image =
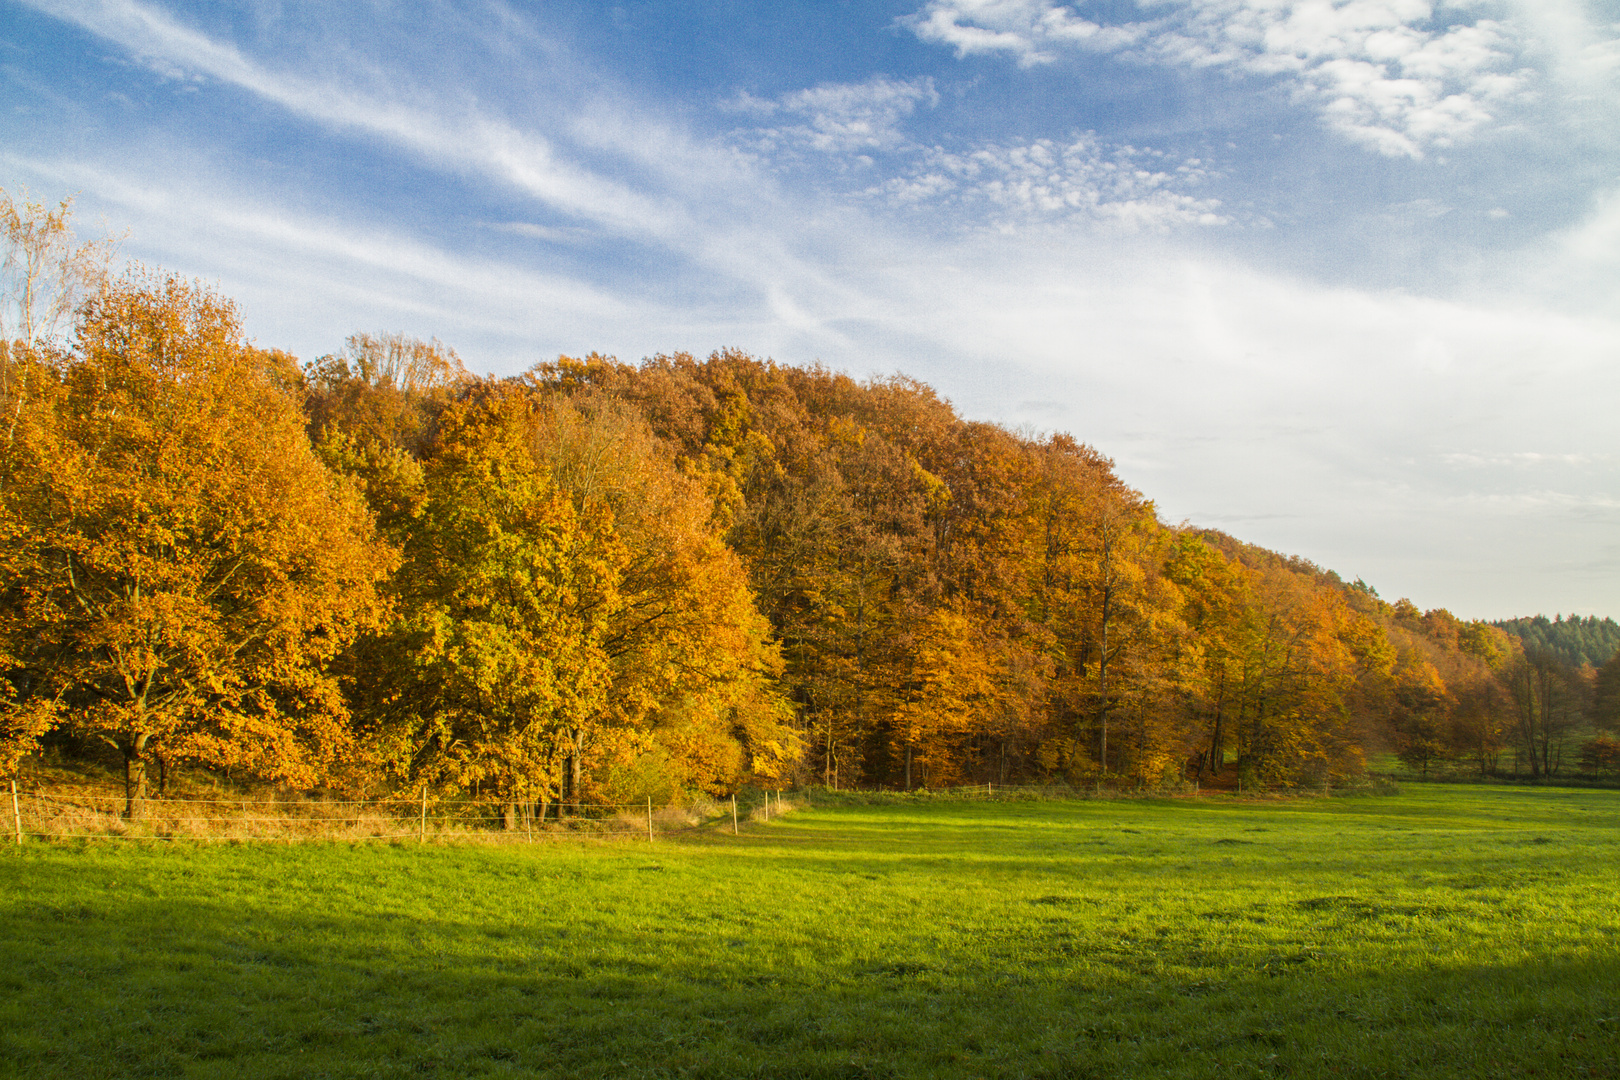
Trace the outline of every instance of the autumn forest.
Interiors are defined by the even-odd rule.
[[[302,789],[371,793],[426,788],[506,806],[725,793],[745,784],[896,788],[1051,781],[1142,787],[1199,782],[1285,787],[1354,783],[1373,756],[1394,753],[1413,771],[1448,766],[1532,776],[1620,770],[1620,659],[1561,652],[1518,630],[1380,598],[1374,587],[1214,531],[1159,521],[1151,499],[1121,482],[1104,453],[1067,435],[1019,432],[965,418],[927,386],[900,375],[863,381],[821,367],[786,365],[732,350],[625,362],[597,355],[541,361],[516,378],[478,377],[444,344],[392,334],[354,334],[337,352],[305,362],[246,341],[235,304],[200,284],[140,267],[96,277],[61,238],[66,221],[10,204],[11,264],[29,286],[0,345],[1,771],[42,750],[116,752],[134,800],[179,768],[199,767]]]

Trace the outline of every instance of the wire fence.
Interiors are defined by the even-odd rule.
[[[716,806],[654,806],[650,798],[638,803],[535,802],[508,804],[472,799],[444,799],[424,792],[416,798],[343,799],[285,794],[255,797],[222,794],[203,797],[127,796],[123,791],[85,787],[23,792],[13,781],[10,792],[11,837],[19,844],[28,838],[56,840],[78,839],[235,841],[248,840],[287,841],[312,840],[393,841],[470,839],[517,841],[573,837],[654,839],[657,833],[692,827],[699,820],[720,814]]]
[[[959,800],[993,800],[1078,799],[1194,795],[1200,792],[1200,784],[1195,780],[1174,780],[1145,784],[1132,782],[1127,778],[1113,777],[1108,780],[1031,782],[1025,783],[988,782],[972,784],[929,787],[921,786],[908,790],[893,788],[811,788],[797,797],[811,803],[853,801],[924,801],[932,799]]]
[[[488,799],[445,798],[424,790],[415,797],[348,799],[285,793],[254,797],[230,794],[128,797],[124,791],[104,787],[56,785],[49,790],[23,791],[13,780],[10,792],[10,830],[19,845],[29,838],[48,840],[337,841],[452,841],[517,842],[573,838],[654,840],[657,836],[711,825],[738,835],[742,821],[768,820],[799,805],[946,800],[1028,800],[1115,797],[1125,793],[1094,784],[987,783],[916,789],[912,791],[810,788],[795,792],[788,804],[780,791],[748,791],[744,797],[655,806],[650,798],[636,803],[554,802],[499,803]],[[1180,784],[1175,792],[1161,787],[1133,794],[1196,794],[1197,784]]]

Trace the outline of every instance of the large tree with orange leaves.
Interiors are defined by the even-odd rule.
[[[13,631],[32,635],[33,692],[55,694],[83,730],[116,746],[125,760],[130,812],[144,793],[149,758],[188,759],[306,786],[325,780],[348,750],[347,708],[327,666],[341,648],[380,614],[374,585],[395,563],[392,551],[377,541],[357,491],[322,468],[308,444],[289,362],[245,343],[234,306],[196,283],[136,271],[102,289],[80,309],[75,342],[52,366],[53,389],[16,404],[31,419],[7,451],[13,467],[26,459],[31,483],[7,489],[8,511],[21,522],[28,546],[17,555]]]

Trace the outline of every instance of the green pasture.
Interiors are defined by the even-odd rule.
[[[1236,799],[929,802],[815,806],[731,836],[728,823],[672,839],[496,845],[33,843],[0,854],[0,1073],[8,1077],[1383,1077],[1620,1076],[1620,792],[1423,785],[1394,796],[1244,802]]]

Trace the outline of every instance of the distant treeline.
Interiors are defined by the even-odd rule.
[[[1560,615],[1551,620],[1542,615],[1495,621],[1491,624],[1518,637],[1527,652],[1552,656],[1572,667],[1601,666],[1620,653],[1620,624],[1612,618],[1584,617],[1572,616],[1566,619]]]
[[[822,368],[785,366],[732,351],[622,363],[598,355],[540,363],[516,378],[476,378],[440,343],[361,334],[309,364],[244,341],[234,305],[194,283],[137,270],[87,289],[67,338],[16,334],[0,344],[1,769],[46,746],[116,748],[133,798],[184,762],[304,788],[436,788],[500,802],[615,801],[790,782],[893,787],[1056,778],[1142,784],[1238,772],[1248,784],[1320,784],[1359,775],[1369,752],[1393,749],[1419,768],[1446,757],[1537,774],[1614,766],[1617,665],[1574,667],[1496,627],[1381,599],[1367,586],[1211,531],[1166,526],[1099,452],[1065,435],[1030,437],[962,418],[927,386],[900,376],[861,382]]]

